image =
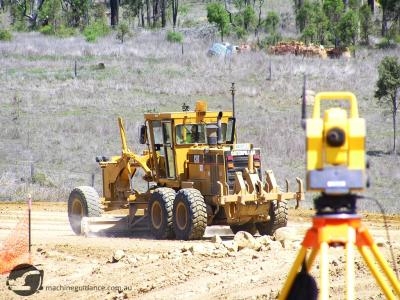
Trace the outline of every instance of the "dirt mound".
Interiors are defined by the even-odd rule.
[[[305,45],[304,43],[296,41],[291,41],[289,42],[281,42],[274,46],[271,46],[268,50],[268,54],[281,55],[285,55],[290,54],[308,57],[333,58],[351,58],[351,54],[349,48],[345,47],[335,48],[325,48],[321,45],[319,46],[312,44]]]
[[[326,50],[322,46],[312,45],[314,44],[305,45],[304,43],[296,41],[289,42],[281,42],[274,46],[271,46],[268,51],[270,54],[281,55],[291,54],[304,56],[308,57],[312,57],[316,56],[317,57],[326,58],[327,56]]]

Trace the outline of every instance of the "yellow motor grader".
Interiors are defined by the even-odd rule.
[[[202,238],[207,225],[229,225],[234,233],[242,230],[255,234],[258,230],[260,234],[272,235],[276,229],[287,225],[287,200],[292,199],[299,201],[304,198],[302,181],[297,177],[298,192],[289,192],[289,185],[286,180],[286,190],[282,191],[278,185],[272,171],[268,170],[262,175],[260,150],[249,143],[236,143],[235,120],[231,111],[207,111],[207,102],[197,101],[194,111],[148,113],[144,115],[145,123],[140,129],[140,143],[146,145],[141,156],[128,149],[122,118],[118,118],[122,147],[121,155],[109,158],[103,157],[95,158],[102,170],[103,186],[103,197],[100,198],[94,188],[86,186],[77,187],[71,192],[68,202],[68,213],[71,226],[75,233],[81,234],[81,221],[83,217],[98,217],[105,211],[129,207],[129,224],[133,226],[146,217],[151,233],[158,239],[166,239],[173,238],[185,240]],[[138,169],[143,169],[143,179],[148,182],[148,189],[144,192],[138,192],[133,185],[133,177]]]

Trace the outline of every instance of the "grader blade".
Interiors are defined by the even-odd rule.
[[[129,216],[113,216],[91,217],[83,217],[81,221],[81,231],[83,235],[88,237],[93,236],[101,236],[120,235],[145,234],[149,232],[148,224],[147,223],[147,219],[142,219],[137,221],[134,226],[130,223]]]

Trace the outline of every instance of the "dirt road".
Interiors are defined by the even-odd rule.
[[[255,236],[262,245],[259,251],[246,247],[238,251],[229,247],[234,237],[228,227],[208,228],[202,241],[178,241],[154,240],[144,230],[127,237],[127,232],[108,233],[106,237],[91,237],[75,236],[70,229],[67,217],[65,204],[57,203],[34,203],[32,215],[32,252],[33,264],[44,271],[43,288],[28,299],[198,299],[275,299],[282,286],[299,248],[305,232],[310,225],[311,211],[290,211],[288,228],[283,231],[285,239],[283,248],[281,242]],[[356,299],[381,299],[385,298],[363,261],[357,252],[355,266],[355,280]],[[343,248],[330,248],[329,262],[330,266],[330,294],[332,299],[345,299],[344,283],[345,257]],[[0,244],[15,226],[17,220],[23,217],[26,208],[24,204],[2,204],[0,206]],[[373,234],[381,252],[392,266],[390,251],[382,220],[376,215],[364,215],[364,222]],[[392,216],[388,218],[391,239],[396,263],[400,266],[400,217]],[[0,299],[22,299],[6,286],[8,274],[0,275]],[[318,268],[315,264],[311,274],[318,280]],[[214,241],[217,234],[222,240]]]

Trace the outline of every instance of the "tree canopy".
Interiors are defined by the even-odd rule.
[[[378,67],[378,71],[379,77],[377,83],[376,82],[377,88],[375,92],[375,97],[378,98],[380,104],[389,107],[392,114],[393,122],[393,151],[395,154],[396,148],[396,118],[399,104],[398,102],[400,94],[400,64],[397,57],[388,56],[383,59]]]
[[[229,28],[229,17],[228,13],[225,9],[225,7],[220,3],[216,2],[208,4],[207,7],[207,18],[210,23],[212,23],[216,24],[219,30],[221,37],[221,41],[223,41],[224,34],[228,32]]]

